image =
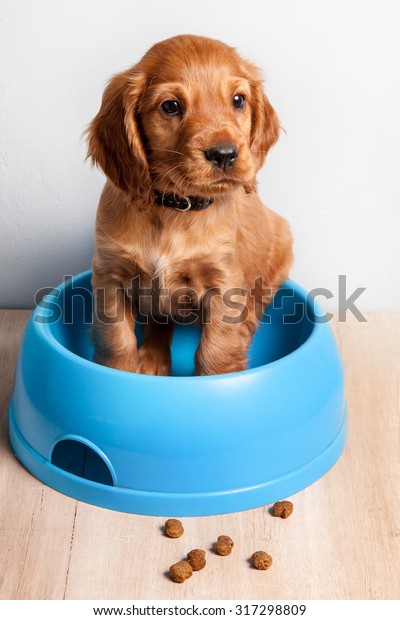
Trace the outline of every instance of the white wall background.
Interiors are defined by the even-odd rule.
[[[318,0],[145,0],[91,0],[37,1],[2,0],[0,8],[0,307],[32,307],[35,290],[56,284],[67,274],[74,274],[89,267],[93,250],[94,217],[104,177],[85,161],[86,147],[81,135],[98,108],[105,81],[113,74],[136,62],[154,42],[181,33],[201,34],[225,40],[263,69],[269,96],[287,132],[271,152],[259,179],[260,193],[267,204],[290,220],[295,239],[295,266],[292,277],[308,288],[325,287],[336,293],[339,273],[348,275],[348,289],[366,285],[367,289],[357,302],[361,310],[400,310],[400,225],[400,3],[395,0],[338,0],[329,3]],[[324,304],[327,309],[336,310],[336,298]]]

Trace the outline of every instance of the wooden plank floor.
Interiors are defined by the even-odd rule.
[[[131,515],[105,510],[76,501],[46,487],[25,471],[12,454],[7,439],[7,406],[12,392],[14,368],[19,343],[29,312],[0,310],[0,599],[9,599],[271,599],[400,599],[400,419],[399,414],[400,314],[369,314],[367,323],[348,322],[334,325],[346,371],[346,389],[349,407],[349,440],[343,456],[324,478],[294,497],[295,512],[288,520],[272,518],[268,507],[222,516],[183,519],[185,530],[183,538],[172,540],[161,535],[162,518]],[[232,556],[219,557],[209,552],[207,568],[181,585],[173,583],[164,575],[170,564],[181,559],[190,549],[198,547],[208,550],[219,534],[228,534],[235,540]],[[253,570],[247,562],[251,552],[264,548],[274,557],[273,567],[266,572]]]

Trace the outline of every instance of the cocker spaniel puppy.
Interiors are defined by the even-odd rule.
[[[197,36],[182,35],[160,42],[150,49],[138,64],[112,78],[105,90],[100,110],[88,129],[88,154],[108,177],[100,200],[96,224],[96,251],[93,261],[93,283],[95,307],[92,335],[95,350],[94,361],[121,370],[165,376],[171,373],[170,344],[176,322],[198,323],[203,328],[195,359],[196,375],[228,373],[245,369],[247,351],[259,317],[287,275],[292,261],[292,240],[287,222],[263,205],[256,192],[256,174],[279,135],[279,120],[264,92],[258,70],[230,47],[218,41]],[[143,324],[143,343],[138,347],[135,332],[137,319]]]

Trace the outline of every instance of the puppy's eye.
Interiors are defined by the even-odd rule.
[[[160,107],[165,114],[169,116],[174,116],[179,114],[183,111],[179,102],[175,100],[167,100],[162,103]]]
[[[232,103],[233,103],[233,107],[237,109],[241,109],[244,107],[245,103],[245,96],[241,94],[237,94],[235,95],[234,95]]]

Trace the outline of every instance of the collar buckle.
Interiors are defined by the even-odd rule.
[[[190,210],[197,211],[205,209],[214,202],[214,198],[208,198],[192,196],[181,197],[171,193],[170,194],[166,194],[156,191],[155,198],[155,203],[165,207],[173,208],[178,211],[185,212]]]
[[[183,197],[182,200],[187,202],[186,207],[176,206],[174,208],[179,211],[185,212],[190,210],[192,208],[192,204],[190,198],[186,197]]]

